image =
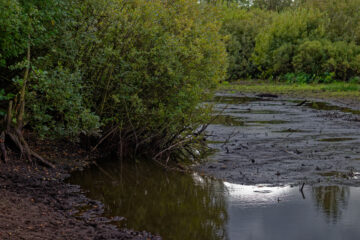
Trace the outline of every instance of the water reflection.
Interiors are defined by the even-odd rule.
[[[335,223],[339,220],[342,214],[342,211],[346,210],[349,200],[350,195],[350,191],[349,187],[345,186],[321,186],[312,188],[312,194],[315,200],[316,207],[326,215],[328,221]]]
[[[228,219],[226,202],[223,194],[225,186],[221,181],[216,181],[201,178],[201,181],[188,175],[173,172],[169,173],[166,172],[156,166],[145,164],[137,165],[113,163],[108,163],[101,166],[101,170],[94,168],[74,174],[70,180],[73,183],[79,184],[85,189],[89,191],[88,197],[102,201],[105,205],[107,216],[125,216],[127,219],[122,226],[140,230],[146,230],[151,232],[160,234],[165,239],[227,239],[225,228]]]
[[[304,192],[307,198],[303,199],[298,187],[283,186],[255,185],[250,186],[230,183],[201,177],[197,174],[189,175],[164,171],[155,166],[145,164],[137,165],[114,163],[105,163],[99,168],[92,168],[85,171],[76,173],[71,177],[70,182],[80,184],[84,189],[89,191],[88,197],[102,201],[106,206],[106,216],[124,216],[128,219],[123,222],[121,226],[160,234],[164,239],[214,240],[226,239],[241,240],[273,240],[334,239],[358,239],[360,235],[358,224],[360,220],[360,188],[341,186],[331,186],[305,187]]]

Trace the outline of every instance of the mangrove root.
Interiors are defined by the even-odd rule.
[[[54,164],[51,163],[32,150],[31,150],[23,136],[21,132],[17,130],[18,131],[14,130],[15,131],[3,131],[0,136],[0,147],[2,158],[4,162],[8,162],[8,159],[6,147],[7,142],[6,139],[10,140],[23,157],[31,163],[35,160],[46,167],[55,168]]]
[[[22,122],[22,116],[19,123],[19,118],[16,125],[12,123],[12,116],[13,116],[12,112],[13,102],[10,100],[7,114],[4,119],[3,127],[4,129],[0,135],[0,157],[4,162],[8,162],[7,145],[10,146],[8,141],[12,142],[12,146],[16,146],[14,147],[20,152],[21,158],[25,157],[25,159],[32,163],[34,159],[41,164],[51,168],[55,168],[54,165],[43,158],[38,154],[31,150],[26,140],[25,140],[21,130],[23,125]]]

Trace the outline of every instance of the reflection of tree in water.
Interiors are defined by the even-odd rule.
[[[207,240],[226,239],[225,227],[227,222],[227,207],[223,192],[225,188],[221,182],[183,174],[171,172],[166,172],[159,168],[142,164],[137,167],[127,164],[121,169],[119,163],[115,164],[108,164],[102,166],[102,170],[94,168],[72,176],[71,183],[80,184],[83,188],[89,191],[88,197],[104,202],[106,209],[106,214],[112,216],[123,216],[127,218],[127,227],[137,230],[146,230],[156,234],[160,234],[164,239],[188,239]]]
[[[312,191],[315,202],[318,209],[325,213],[328,221],[336,222],[341,216],[343,210],[347,207],[350,195],[350,191],[349,187],[343,186],[320,186],[318,187],[313,187]]]

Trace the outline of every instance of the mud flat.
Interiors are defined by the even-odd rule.
[[[233,183],[250,184],[269,184],[276,185],[291,184],[295,185],[304,183],[309,184],[338,184],[360,186],[360,116],[358,110],[335,105],[334,101],[330,103],[313,101],[293,100],[272,97],[224,93],[219,93],[215,98],[216,104],[215,109],[220,115],[208,129],[207,136],[210,147],[216,150],[215,154],[206,162],[196,167],[196,171]]]

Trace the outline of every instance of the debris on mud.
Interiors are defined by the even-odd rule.
[[[278,95],[267,93],[261,93],[263,94],[258,94],[255,96],[262,98],[278,98]]]
[[[231,125],[219,121],[208,127],[209,141],[209,146],[218,151],[210,157],[210,161],[195,167],[197,171],[234,183],[249,184],[261,184],[265,183],[274,185],[289,184],[300,184],[304,182],[308,184],[316,184],[320,183],[331,184],[360,185],[360,163],[359,159],[360,151],[360,122],[357,110],[309,100],[302,104],[303,100],[291,100],[280,97],[275,99],[257,99],[252,96],[248,96],[248,102],[243,94],[221,93],[217,95],[218,101],[214,108],[224,116],[218,120],[231,118],[233,122],[241,119],[243,125]],[[346,173],[347,178],[325,174],[329,172],[335,172]],[[222,102],[221,99],[232,99],[232,101]],[[242,99],[237,104],[236,98]]]

